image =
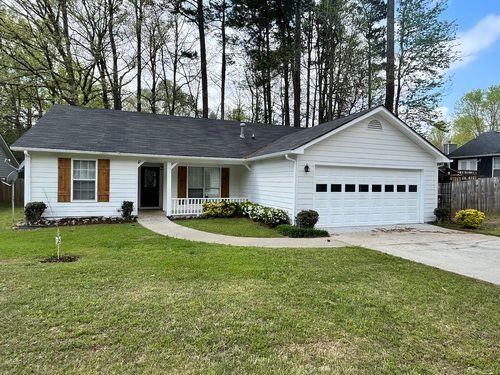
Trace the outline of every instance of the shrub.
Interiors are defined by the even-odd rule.
[[[290,237],[295,238],[303,238],[324,237],[329,237],[328,231],[319,229],[311,228],[307,228],[290,225],[286,224],[278,225],[276,229],[280,234]]]
[[[203,203],[203,207],[202,216],[209,218],[226,218],[234,216],[238,209],[239,204],[232,202],[227,202],[224,201],[220,202],[207,202]]]
[[[128,220],[132,218],[133,206],[133,202],[129,201],[123,201],[121,208],[121,214],[124,219]]]
[[[241,205],[243,214],[253,220],[267,225],[271,227],[275,227],[281,224],[287,224],[291,221],[286,211],[279,209],[264,206],[250,202],[246,202]]]
[[[475,228],[473,229],[479,228],[482,224],[485,218],[485,214],[483,212],[473,209],[468,209],[464,210],[461,210],[456,213],[454,219],[456,223],[466,228]]]
[[[450,209],[447,207],[439,207],[434,210],[434,214],[438,222],[441,222],[448,221],[450,217]]]
[[[296,220],[296,225],[301,228],[314,228],[314,227],[318,221],[319,217],[319,213],[313,210],[303,210],[305,211],[301,211],[296,215],[295,222]]]
[[[29,224],[34,224],[40,220],[43,213],[47,207],[45,203],[41,202],[31,202],[27,203],[24,209],[24,213],[26,221]]]

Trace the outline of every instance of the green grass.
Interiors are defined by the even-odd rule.
[[[343,373],[360,374],[387,373],[498,373],[500,353],[499,287],[361,248],[321,249],[278,249],[244,248],[188,242],[159,236],[136,224],[66,227],[61,229],[63,253],[80,255],[78,262],[61,264],[40,264],[40,259],[54,253],[54,228],[17,232],[6,230],[7,209],[0,209],[0,373],[154,373],[165,372],[210,374],[221,373]]]
[[[446,223],[442,223],[436,224],[446,228],[464,231],[483,234],[496,236],[500,236],[500,214],[486,214],[485,220],[483,224],[480,228],[476,229],[464,229],[459,225],[452,222]]]
[[[275,229],[262,225],[247,218],[243,217],[241,218],[221,218],[197,219],[175,220],[176,223],[183,226],[207,232],[242,237],[261,237],[259,238],[284,237],[275,230]]]

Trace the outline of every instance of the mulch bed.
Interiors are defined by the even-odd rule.
[[[58,258],[57,256],[52,256],[41,260],[41,263],[58,263],[73,262],[77,260],[78,258],[77,256],[71,255],[63,255]]]
[[[25,230],[48,227],[63,226],[89,225],[94,224],[114,224],[129,223],[133,223],[137,221],[137,217],[134,216],[128,219],[125,219],[121,217],[97,217],[75,218],[64,218],[56,220],[52,220],[42,219],[37,222],[29,224],[25,223],[19,223],[14,229]]]

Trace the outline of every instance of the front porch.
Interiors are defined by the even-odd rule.
[[[172,162],[151,162],[139,162],[138,181],[138,209],[143,210],[162,210],[166,216],[178,217],[197,216],[202,215],[203,204],[207,202],[236,202],[241,203],[249,200],[246,194],[242,193],[242,181],[246,168],[241,165],[218,165],[198,163]]]

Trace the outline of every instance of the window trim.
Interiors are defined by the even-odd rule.
[[[98,196],[98,174],[99,176],[98,169],[98,159],[76,158],[71,158],[71,197],[70,201],[73,202],[83,203],[88,202],[86,203],[93,202],[97,202]],[[95,179],[95,190],[94,199],[92,200],[75,200],[73,196],[74,188],[74,180],[73,176],[74,168],[74,161],[91,161],[95,162],[95,170],[96,174]]]
[[[476,158],[464,158],[462,159],[458,159],[458,164],[457,166],[459,171],[465,170],[466,171],[477,171],[478,169],[478,159]],[[468,165],[471,161],[475,161],[475,169],[471,169],[469,168],[465,169],[461,169],[460,167],[461,161],[462,163],[464,162]]]
[[[495,177],[494,172],[495,174],[495,170],[500,170],[500,168],[495,168],[495,162],[496,158],[500,163],[500,156],[495,157],[494,155],[492,158],[492,177]]]
[[[187,168],[186,175],[186,199],[219,199],[221,198],[222,188],[222,166],[204,165],[198,166],[200,165],[190,165],[192,166],[187,165],[186,168]],[[191,168],[202,168],[203,170],[203,197],[201,198],[190,198],[189,195],[189,169]],[[218,168],[219,170],[219,195],[218,197],[206,198],[205,195],[205,168]]]

